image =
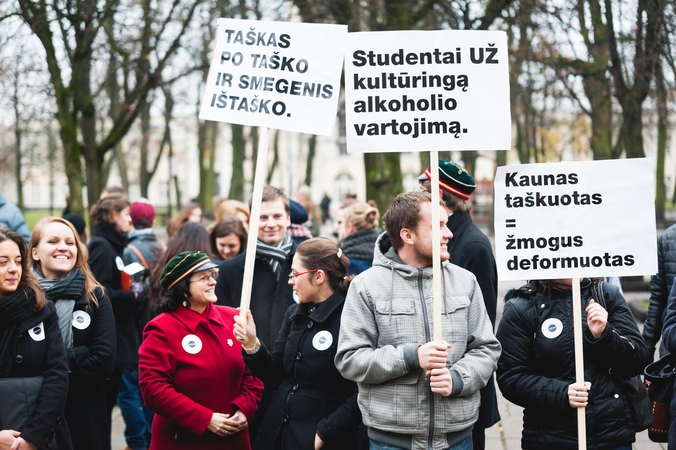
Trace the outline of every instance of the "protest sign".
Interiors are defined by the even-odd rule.
[[[496,258],[500,280],[550,279],[607,276],[651,275],[657,271],[653,167],[649,159],[616,160],[518,165],[499,167],[495,179],[495,236]]]
[[[331,135],[335,123],[347,26],[335,25],[224,19],[219,18],[216,43],[199,115],[200,119],[272,128],[290,131],[322,135]]]
[[[421,150],[506,150],[511,148],[511,128],[508,67],[507,38],[503,31],[405,31],[350,33],[347,40],[345,56],[346,125],[347,149],[349,153],[378,152],[397,152]]]

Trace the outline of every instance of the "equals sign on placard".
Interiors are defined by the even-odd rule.
[[[509,228],[515,228],[516,226],[516,219],[506,219],[506,227]]]

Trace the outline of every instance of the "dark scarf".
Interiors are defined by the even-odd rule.
[[[75,268],[64,277],[59,280],[48,285],[44,285],[45,279],[39,271],[36,275],[49,299],[56,303],[60,300],[78,300],[83,294],[85,287],[85,276],[83,271],[79,268]]]
[[[109,242],[117,254],[121,254],[127,245],[127,234],[118,232],[114,226],[105,222],[102,222],[93,227],[93,236],[102,238]]]
[[[36,276],[48,298],[54,302],[56,307],[62,336],[66,348],[72,348],[73,344],[73,333],[71,324],[75,303],[81,296],[85,288],[85,276],[83,271],[79,268],[74,269],[61,279],[57,280],[46,279],[38,268],[34,267],[33,272]]]
[[[267,261],[275,275],[279,278],[279,274],[281,270],[282,265],[288,257],[293,246],[293,241],[287,233],[282,242],[276,247],[269,246],[258,240],[256,246],[256,256]]]
[[[355,232],[345,237],[340,247],[345,255],[350,259],[354,259],[372,261],[374,256],[374,252],[375,244],[379,234],[375,229],[370,230],[364,230]]]
[[[35,294],[30,290],[20,286],[16,291],[5,297],[0,298],[0,378],[7,378],[11,376],[14,365],[13,359],[14,349],[19,336],[18,330],[21,323],[32,315],[33,315],[36,304]]]

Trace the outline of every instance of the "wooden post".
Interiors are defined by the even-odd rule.
[[[431,201],[432,219],[432,233],[433,265],[433,319],[434,341],[442,341],[441,315],[441,272],[440,249],[440,229],[439,225],[441,218],[439,204],[439,176],[438,151],[430,151],[431,188],[432,202]]]
[[[249,223],[249,229],[245,259],[244,274],[240,304],[240,316],[245,319],[250,306],[251,295],[253,279],[253,271],[256,254],[257,238],[259,226],[262,192],[266,176],[267,164],[268,142],[268,127],[259,127],[259,141],[257,159],[254,178],[254,185],[252,194],[251,211]]]
[[[584,380],[583,341],[582,330],[582,312],[581,303],[580,282],[580,278],[572,278],[572,290],[574,334],[575,365],[576,383],[583,384]],[[577,408],[578,430],[578,450],[586,450],[586,418],[585,407]]]

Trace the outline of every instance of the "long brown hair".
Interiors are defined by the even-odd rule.
[[[22,272],[20,281],[17,289],[21,288],[33,291],[36,299],[36,303],[35,312],[39,311],[44,307],[46,300],[45,294],[42,290],[38,280],[30,270],[29,265],[29,259],[27,256],[28,253],[26,244],[23,238],[16,232],[8,228],[0,228],[0,242],[8,241],[12,241],[18,246],[21,258],[21,264]]]
[[[349,286],[355,275],[347,275],[347,271],[349,264],[349,260],[343,253],[335,242],[327,238],[321,237],[317,237],[302,242],[297,248],[296,253],[300,258],[304,267],[309,270],[322,270],[326,275],[329,281],[330,286],[335,290],[340,289],[346,293]]]
[[[183,224],[187,223],[190,216],[195,209],[201,209],[201,205],[195,202],[190,202],[180,210],[176,216],[170,220],[167,229],[168,234],[171,239],[174,236]]]
[[[51,223],[59,223],[65,225],[72,231],[77,251],[77,255],[76,262],[74,267],[82,270],[85,276],[85,291],[88,302],[98,307],[98,300],[95,294],[95,290],[99,287],[102,291],[103,288],[94,277],[88,264],[88,249],[82,242],[77,232],[72,224],[68,221],[59,217],[45,217],[38,222],[33,229],[30,241],[28,245],[28,250],[31,255],[29,262],[29,267],[36,267],[42,272],[41,261],[32,259],[32,249],[37,248],[44,236],[44,228]]]

